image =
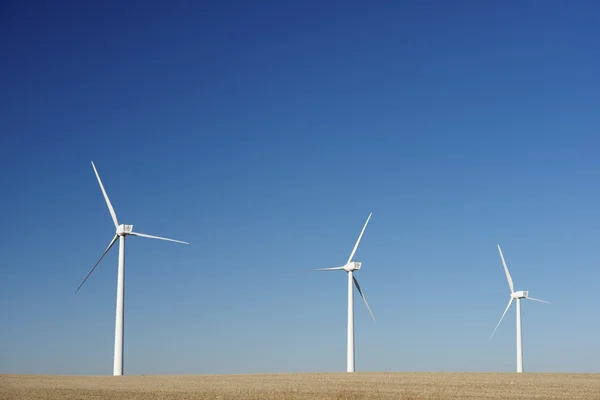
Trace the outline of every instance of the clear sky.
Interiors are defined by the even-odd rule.
[[[354,2],[350,1],[178,2],[3,2],[0,8],[0,164],[3,223],[0,258],[0,373],[112,374],[117,248],[112,250],[78,294],[73,293],[114,235],[114,227],[89,162],[94,160],[121,222],[134,224],[136,231],[190,241],[190,246],[137,238],[128,239],[126,259],[125,374],[146,374],[344,371],[346,351],[346,278],[343,272],[320,273],[303,270],[343,265],[369,212],[374,213],[355,258],[364,263],[357,276],[377,319],[376,324],[356,297],[356,371],[515,371],[515,309],[510,311],[492,340],[488,339],[510,297],[496,245],[501,245],[516,286],[554,304],[523,302],[524,365],[527,371],[600,371],[600,302],[598,256],[599,231],[600,55],[598,48],[600,7],[596,1],[489,1]]]

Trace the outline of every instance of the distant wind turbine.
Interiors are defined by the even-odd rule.
[[[348,319],[347,342],[347,372],[355,372],[355,358],[354,335],[354,319],[353,296],[353,285],[355,285],[359,293],[364,301],[369,312],[374,321],[375,319],[371,310],[357,280],[353,275],[353,271],[358,271],[361,267],[361,262],[352,261],[366,227],[371,217],[372,213],[370,213],[365,223],[347,262],[344,266],[329,268],[312,269],[315,271],[328,271],[343,270],[347,272],[348,276]]]
[[[489,338],[491,339],[514,300],[516,300],[516,328],[517,340],[516,338],[517,346],[517,373],[523,373],[523,350],[522,339],[521,316],[521,305],[520,303],[521,299],[527,299],[539,302],[550,304],[550,302],[530,297],[528,291],[519,291],[515,292],[513,282],[502,253],[500,246],[498,244],[498,249],[504,268],[508,283],[511,293],[509,302],[500,320]]]
[[[93,168],[113,221],[117,232],[100,258],[79,286],[75,293],[77,293],[104,257],[116,242],[119,238],[118,278],[117,287],[116,312],[114,358],[113,375],[123,375],[123,349],[124,327],[124,281],[125,259],[125,237],[129,235],[168,241],[185,244],[189,243],[177,240],[140,233],[132,231],[134,225],[126,225],[118,223],[117,217],[94,164],[92,161]]]

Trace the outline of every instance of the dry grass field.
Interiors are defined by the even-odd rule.
[[[409,400],[418,399],[600,399],[600,374],[540,374],[528,373],[520,375],[513,373],[359,373],[352,374],[337,373],[315,373],[307,374],[206,375],[200,376],[142,376],[108,377],[21,375],[0,375],[0,399],[22,400],[47,399],[220,399],[284,399],[405,399]]]

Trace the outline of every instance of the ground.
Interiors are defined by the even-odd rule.
[[[22,400],[49,399],[76,399],[80,400],[97,399],[246,399],[266,400],[273,399],[340,399],[526,399],[600,399],[600,374],[466,373],[304,373],[296,374],[216,375],[176,376],[126,376],[122,377],[100,376],[4,375],[0,375],[0,399]]]

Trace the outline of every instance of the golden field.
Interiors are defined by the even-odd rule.
[[[600,374],[484,373],[298,373],[290,374],[155,376],[126,376],[122,377],[100,376],[4,375],[0,375],[0,399],[22,400],[29,399],[208,399],[313,399],[534,399],[600,399]]]

